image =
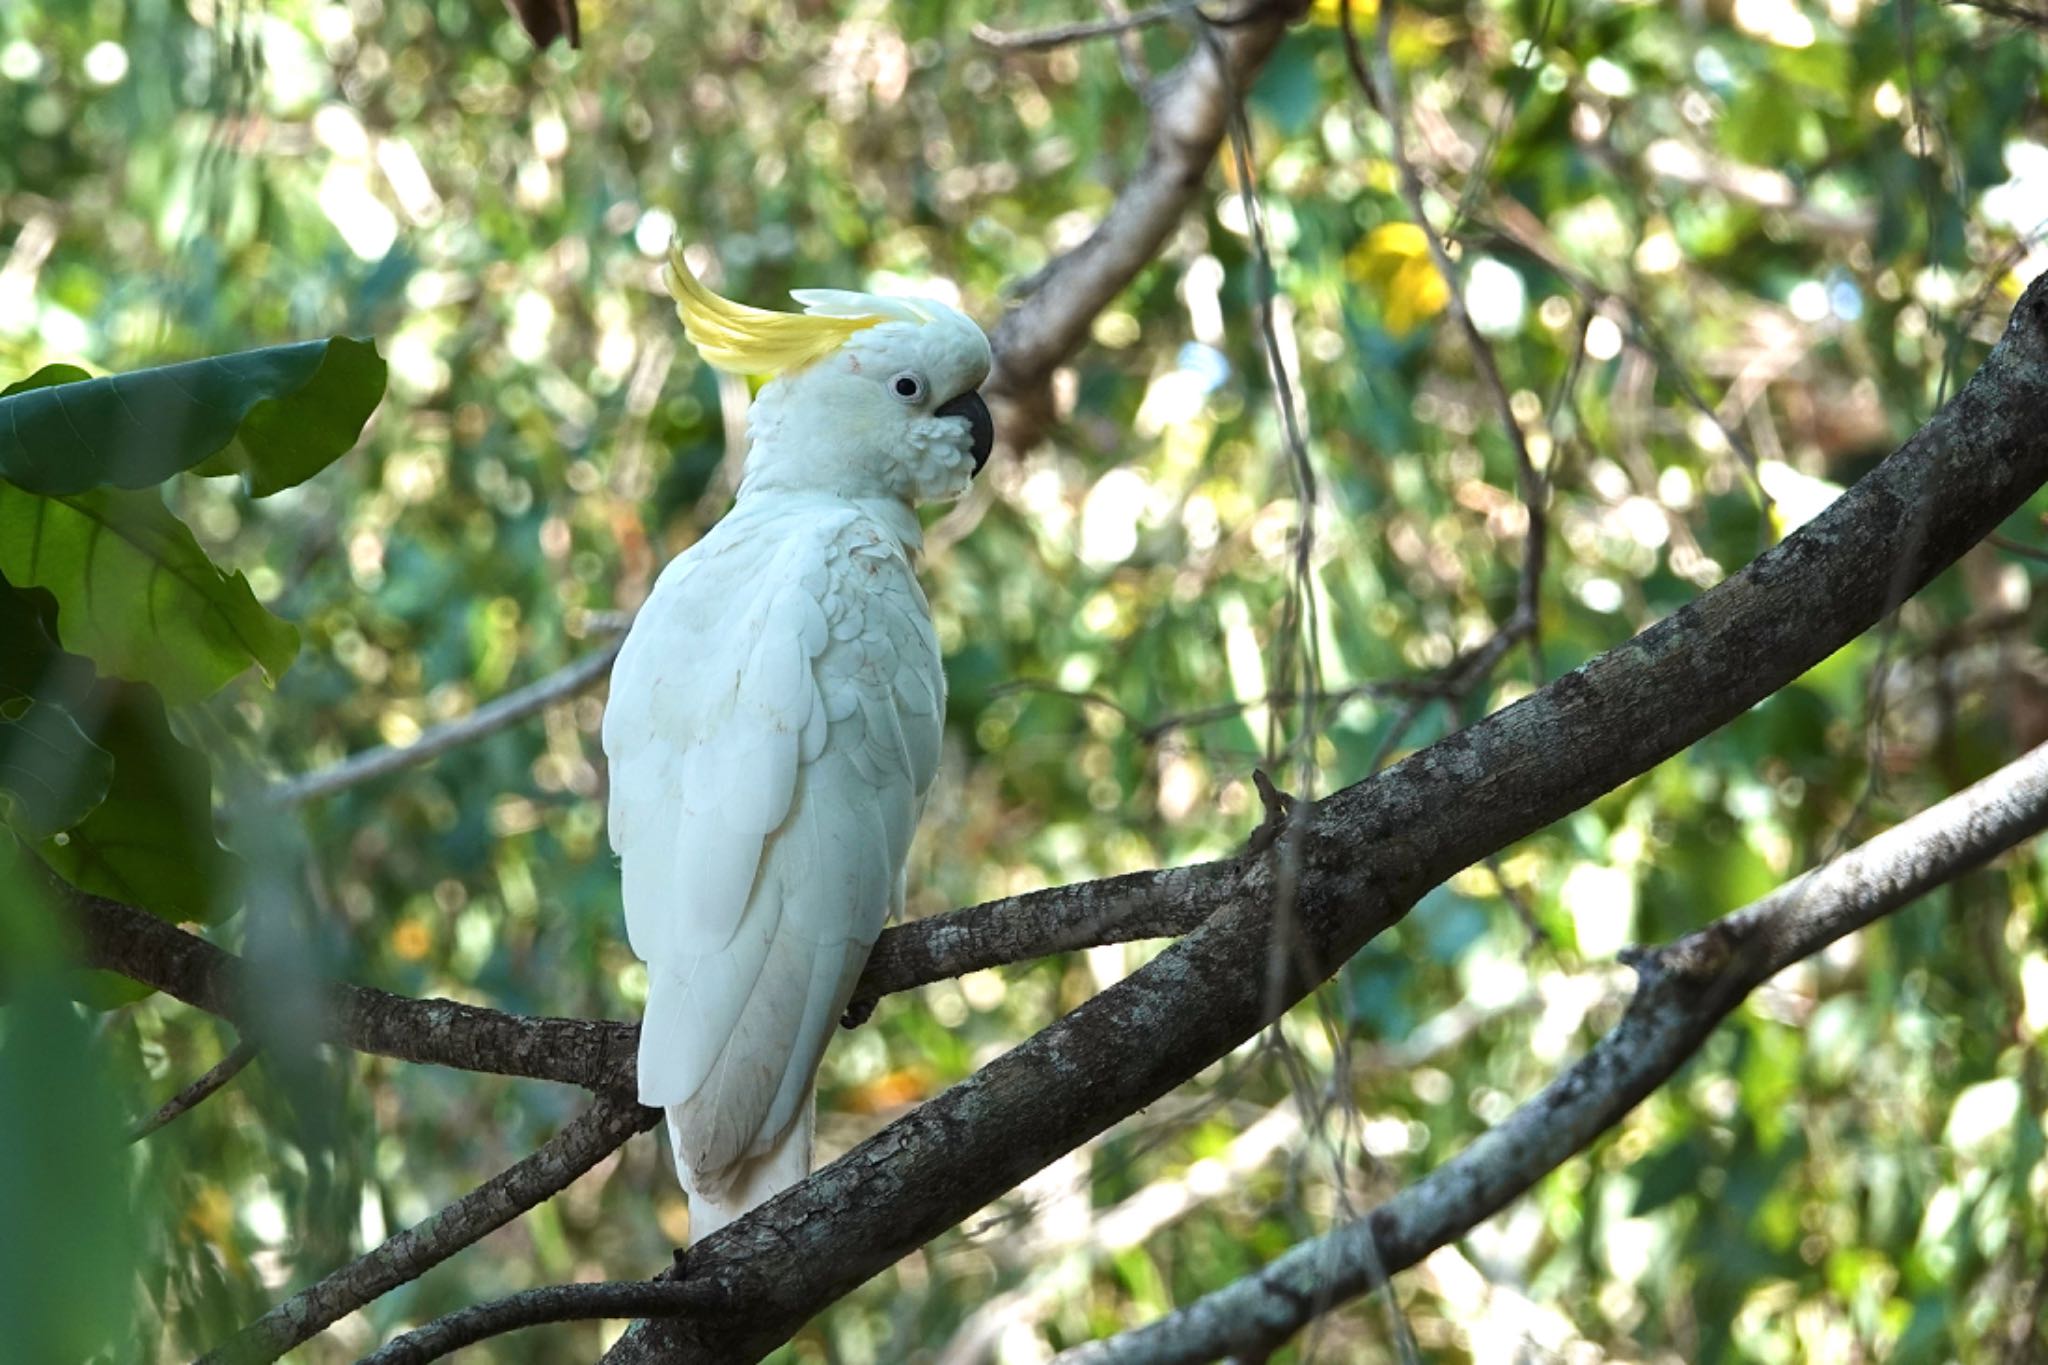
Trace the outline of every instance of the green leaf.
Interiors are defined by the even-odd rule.
[[[192,702],[211,694],[254,661],[273,682],[292,661],[299,643],[296,630],[261,607],[241,573],[223,574],[155,494],[102,489],[64,497],[41,497],[0,482],[0,575],[17,586],[47,588],[58,602],[57,632],[65,648],[90,657],[104,673],[154,684],[174,704]]]
[[[145,1244],[135,1222],[121,1137],[125,1119],[111,1086],[107,1044],[64,996],[66,972],[59,921],[39,886],[40,877],[10,839],[0,834],[0,940],[7,947],[8,997],[0,1016],[0,1153],[0,1206],[16,1229],[48,1228],[50,1237],[15,1235],[0,1240],[0,1334],[11,1360],[86,1360],[131,1339],[137,1248]]]
[[[70,826],[31,843],[49,868],[81,888],[123,900],[172,920],[209,920],[226,904],[219,892],[234,872],[234,859],[215,840],[212,823],[210,766],[205,756],[179,742],[170,730],[161,699],[150,687],[96,678],[89,661],[58,648],[47,626],[57,612],[46,594],[0,582],[0,636],[10,647],[0,654],[0,696],[10,692],[63,709],[111,769],[100,788],[98,804]],[[74,973],[68,989],[88,1004],[105,1008],[148,993],[119,978],[99,973]],[[0,934],[0,959],[9,947]],[[13,843],[0,831],[0,846]]]
[[[148,687],[102,685],[98,690],[105,710],[93,738],[113,754],[113,774],[104,800],[74,827],[39,844],[36,851],[53,870],[80,889],[134,905],[173,922],[208,922],[225,908],[225,898],[216,894],[232,874],[231,857],[215,839],[212,822],[210,769],[204,756],[178,741],[170,730],[162,701]]]
[[[152,486],[182,471],[242,475],[251,494],[263,496],[303,481],[352,448],[383,393],[387,368],[370,341],[338,337],[243,352],[95,379],[73,366],[51,365],[0,393],[0,476],[26,490],[51,495],[75,494],[109,485],[130,490]]]
[[[111,771],[111,756],[92,741],[88,733],[102,708],[89,693],[93,681],[90,666],[84,660],[62,654],[46,627],[45,618],[52,610],[0,580],[0,639],[8,645],[0,654],[0,822],[29,841],[48,837],[78,822],[104,796]]]
[[[88,737],[69,712],[59,704],[0,689],[0,821],[28,840],[40,840],[76,825],[104,798],[112,775],[113,757]]]
[[[57,363],[45,366],[28,377],[0,389],[0,398],[5,398],[15,394],[46,387],[88,380],[92,378],[89,372],[77,366]]]
[[[1696,1134],[1690,1134],[1660,1151],[1644,1159],[1636,1169],[1640,1182],[1636,1197],[1629,1211],[1630,1217],[1643,1217],[1680,1197],[1694,1193],[1698,1188],[1700,1173],[1711,1164],[1710,1154]]]

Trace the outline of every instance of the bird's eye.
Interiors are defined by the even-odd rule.
[[[901,400],[907,403],[914,403],[922,400],[927,393],[925,382],[917,374],[906,372],[893,377],[889,382],[889,390]]]

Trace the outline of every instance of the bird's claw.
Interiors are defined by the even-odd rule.
[[[1265,812],[1263,821],[1252,833],[1247,842],[1246,853],[1250,856],[1257,856],[1269,850],[1286,830],[1297,803],[1296,798],[1278,788],[1262,769],[1254,769],[1251,775]]]

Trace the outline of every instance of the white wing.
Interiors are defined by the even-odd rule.
[[[736,512],[663,574],[616,663],[603,737],[611,763],[611,840],[622,861],[629,940],[651,971],[639,1066],[641,1102],[666,1106],[698,1189],[715,1188],[732,1165],[761,1154],[789,1129],[876,935],[901,898],[901,873],[919,805],[937,767],[944,682],[924,601],[900,546],[853,509],[795,502]]]

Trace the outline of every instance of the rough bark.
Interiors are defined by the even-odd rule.
[[[632,1092],[637,1026],[606,1021],[523,1017],[443,999],[421,1000],[354,985],[327,984],[318,1039],[397,1059],[575,1084],[600,1092]],[[247,968],[241,959],[142,910],[96,896],[70,892],[87,964],[123,974],[209,1012],[245,1025],[256,1016],[246,993]]]

